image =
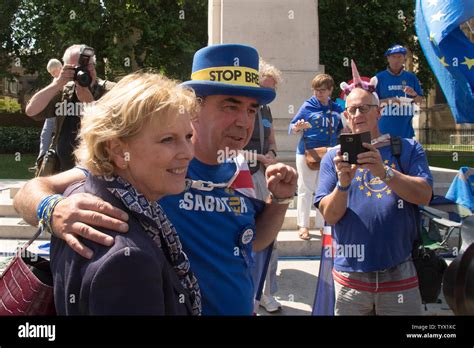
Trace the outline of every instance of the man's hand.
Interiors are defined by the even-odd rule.
[[[360,153],[357,157],[357,161],[359,165],[363,168],[368,169],[372,175],[381,178],[385,178],[385,167],[382,160],[380,152],[374,147],[376,146],[366,143],[362,143],[363,146],[371,151]]]
[[[338,178],[339,181],[342,186],[346,186],[350,185],[355,175],[356,169],[356,165],[343,161],[343,159],[342,154],[340,150],[338,150],[335,157],[334,157],[333,161],[335,165]]]
[[[298,132],[302,130],[312,128],[311,124],[310,123],[303,120],[298,120],[293,126],[293,130],[296,132]]]
[[[89,103],[94,101],[94,98],[88,87],[83,87],[76,83],[75,90],[75,92],[79,101],[83,103]]]
[[[404,92],[412,97],[416,97],[418,96],[417,92],[411,87],[407,86],[404,88]]]
[[[278,164],[273,164],[267,167],[265,174],[266,175],[267,183],[268,190],[272,193],[275,198],[285,198],[292,197],[294,194],[296,189],[297,177],[298,175],[295,169],[287,165],[280,163],[276,163]]]
[[[53,84],[57,86],[58,90],[61,90],[69,81],[73,81],[75,72],[74,69],[74,65],[69,64],[65,64],[62,68],[60,74],[57,78],[53,80]]]
[[[128,221],[128,215],[123,211],[102,200],[99,198],[87,193],[78,193],[70,196],[64,199],[57,204],[53,212],[52,225],[54,235],[62,239],[75,251],[84,257],[90,259],[93,255],[92,250],[86,247],[78,240],[77,235],[97,243],[107,246],[111,246],[114,242],[112,237],[97,230],[89,225],[102,227],[119,232],[128,232],[128,224],[123,221]]]
[[[257,160],[261,162],[266,167],[273,164],[276,164],[277,162],[276,158],[275,158],[271,152],[270,152],[265,155],[259,154],[257,156]]]

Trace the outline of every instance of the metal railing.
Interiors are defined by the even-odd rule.
[[[418,139],[423,146],[428,151],[451,151],[474,152],[474,129],[450,129],[446,130],[428,129],[420,129],[418,135]]]

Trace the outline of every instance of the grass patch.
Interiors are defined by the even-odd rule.
[[[34,166],[36,160],[37,154],[0,154],[0,179],[28,179],[34,177],[34,173],[29,172],[27,168]]]
[[[427,151],[427,156],[429,165],[437,167],[453,169],[457,170],[461,167],[466,166],[470,167],[474,167],[474,152],[458,152],[454,151],[446,152],[441,152]]]

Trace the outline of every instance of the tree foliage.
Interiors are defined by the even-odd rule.
[[[9,68],[12,62],[11,58],[12,46],[12,30],[11,23],[20,3],[20,0],[13,0],[9,1],[1,1],[0,4],[0,77],[11,77],[11,73]]]
[[[407,47],[413,54],[414,65],[417,69],[416,73],[426,94],[434,86],[434,77],[415,37],[414,19],[415,1],[411,0],[398,0],[394,1],[378,0],[319,0],[320,55],[320,61],[325,67],[325,71],[332,76],[337,84],[352,79],[350,59],[354,59],[361,75],[370,77],[387,67],[387,62],[384,53],[389,47],[397,43]],[[335,89],[338,94],[338,88]]]
[[[6,29],[0,26],[0,34],[7,41],[6,49],[16,57],[20,57],[21,63],[28,73],[38,72],[39,78],[36,85],[43,85],[52,79],[46,71],[46,64],[51,57],[60,59],[68,46],[79,43],[91,46],[96,50],[98,76],[113,80],[134,70],[150,67],[175,79],[187,79],[190,74],[193,52],[207,44],[207,0],[82,0],[78,1],[66,0],[19,0],[10,2],[15,6],[11,20],[5,27],[11,28],[10,32],[5,34]]]
[[[51,80],[45,68],[49,58],[61,58],[65,49],[72,44],[81,42],[96,49],[98,75],[112,80],[137,69],[151,67],[173,78],[184,80],[190,76],[193,52],[207,44],[207,0],[11,0],[0,2],[1,19],[0,28],[0,76],[8,75],[7,65],[12,63],[11,57],[19,57],[22,65],[30,73],[38,72],[37,87],[43,86]],[[350,58],[355,59],[361,75],[372,76],[386,67],[385,50],[394,43],[399,43],[407,47],[413,52],[417,74],[426,93],[433,85],[434,78],[415,38],[414,23],[414,0],[319,0],[320,62],[325,65],[327,72],[332,75],[337,83],[351,79]]]

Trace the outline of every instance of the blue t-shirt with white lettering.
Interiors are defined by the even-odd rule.
[[[185,251],[190,261],[191,267],[197,278],[200,285],[202,297],[202,315],[251,315],[253,311],[254,289],[251,270],[252,263],[251,256],[252,243],[242,244],[242,234],[252,228],[255,235],[255,217],[264,208],[264,202],[247,197],[232,189],[217,188],[210,191],[200,191],[192,188],[182,194],[165,197],[159,201],[166,214],[176,228]],[[236,165],[232,163],[213,165],[205,164],[194,158],[190,164],[187,176],[195,180],[210,181],[214,183],[225,183],[229,181],[236,171]]]
[[[408,258],[412,250],[413,243],[417,236],[417,232],[413,205],[402,200],[386,183],[375,177],[366,169],[358,168],[350,186],[347,210],[341,219],[335,224],[333,232],[333,240],[336,244],[333,248],[335,270],[345,272],[370,272],[387,269],[396,266]],[[403,172],[399,167],[396,159],[391,153],[391,145],[379,148],[384,164],[408,175],[424,178],[432,187],[432,178],[425,153],[421,145],[413,139],[402,139],[402,146],[401,163],[403,167]],[[337,175],[333,160],[340,146],[336,146],[322,160],[318,187],[315,198],[315,205],[319,206],[320,201],[326,196],[332,193],[337,183]]]
[[[414,114],[413,109],[413,103],[409,104],[398,104],[392,103],[383,108],[382,116],[378,124],[381,134],[389,133],[392,136],[399,136],[403,138],[411,138],[415,135],[412,123],[412,119]],[[376,91],[380,99],[396,97],[403,97],[412,98],[403,91],[404,87],[410,87],[414,89],[418,95],[422,96],[423,94],[421,87],[417,78],[413,73],[404,70],[398,75],[394,75],[388,69],[380,72],[376,75],[378,82],[376,87]]]
[[[293,125],[299,120],[303,120],[310,123],[312,127],[304,130],[298,144],[296,153],[302,155],[305,151],[305,143],[307,148],[323,147],[324,146],[331,147],[337,145],[338,135],[343,127],[340,114],[343,110],[341,106],[335,102],[329,101],[328,105],[323,105],[314,95],[311,98],[305,101],[296,115],[291,121],[289,127],[289,134],[291,134]]]

